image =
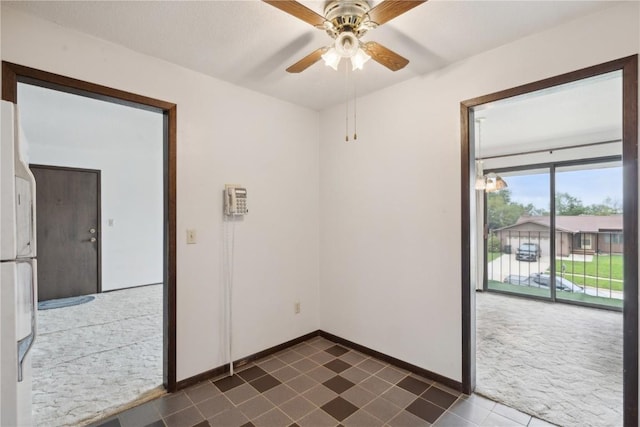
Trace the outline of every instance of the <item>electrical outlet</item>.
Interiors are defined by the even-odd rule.
[[[296,302],[294,306],[294,310],[295,314],[299,314],[301,310],[301,306],[300,302]]]
[[[196,242],[196,230],[192,229],[188,229],[190,230],[187,230],[187,244],[195,244]]]

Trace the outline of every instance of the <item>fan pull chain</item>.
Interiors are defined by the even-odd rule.
[[[346,106],[345,117],[345,142],[349,142],[349,134],[348,136],[349,130],[349,122],[348,120],[349,114],[349,68],[347,65],[345,68],[345,102]]]
[[[354,133],[353,138],[355,142],[357,139],[357,98],[356,85],[356,81],[355,77],[352,79],[353,83],[353,90],[354,98],[353,107],[354,115],[353,113],[354,129]]]

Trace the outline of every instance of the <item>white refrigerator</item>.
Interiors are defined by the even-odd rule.
[[[32,376],[30,351],[36,336],[37,285],[36,278],[35,180],[26,161],[26,141],[21,133],[16,105],[5,101],[1,101],[0,118],[0,302],[0,426],[31,426]]]

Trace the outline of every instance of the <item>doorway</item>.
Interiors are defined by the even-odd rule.
[[[162,393],[162,180],[162,134],[163,118],[161,114],[27,84],[19,83],[18,90],[21,125],[28,146],[29,162],[41,165],[54,165],[60,168],[36,174],[36,193],[38,198],[53,198],[52,203],[35,204],[36,217],[48,216],[43,227],[37,227],[45,245],[39,245],[38,255],[45,263],[45,269],[38,272],[38,277],[58,288],[69,287],[55,279],[75,279],[76,290],[65,298],[38,302],[38,339],[33,346],[33,417],[36,425],[76,424],[107,414],[115,409]],[[97,282],[98,254],[101,262],[101,292],[83,292],[81,286]],[[94,270],[93,278],[83,277],[82,270]],[[100,193],[96,173],[88,170],[100,171]],[[62,267],[81,274],[65,274]],[[98,218],[98,198],[102,215]]]
[[[621,246],[609,243],[612,237],[622,234],[622,169],[620,158],[585,160],[531,167],[494,170],[509,185],[504,190],[484,194],[487,207],[486,272],[482,292],[475,292],[476,314],[476,392],[482,395],[558,425],[600,426],[622,424],[623,379],[622,276],[623,268]],[[578,244],[584,234],[600,236],[592,239],[595,249],[586,249]]]
[[[38,301],[42,301],[93,294],[101,292],[100,242],[100,171],[74,168],[39,165],[29,165],[36,179],[37,188],[36,201],[37,240],[39,249],[38,268]]]
[[[638,319],[637,220],[637,191],[638,185],[637,162],[637,93],[637,55],[629,57],[478,98],[461,103],[462,164],[469,166],[462,169],[462,263],[463,267],[462,282],[462,299],[463,329],[462,376],[463,388],[466,393],[472,392],[476,386],[475,289],[481,286],[483,265],[475,259],[478,252],[476,242],[482,239],[481,229],[476,223],[482,204],[477,202],[474,187],[476,168],[476,150],[472,142],[476,131],[471,113],[474,107],[541,90],[612,72],[619,71],[622,76],[622,126],[621,145],[623,184],[623,208],[624,250],[622,257],[624,264],[624,275],[623,340],[623,413],[625,425],[636,425],[638,421]],[[555,263],[551,262],[551,275],[555,274]],[[549,243],[553,245],[556,239],[550,238]],[[611,236],[609,240],[618,238]]]
[[[158,285],[160,290],[159,300],[162,310],[160,322],[162,333],[162,344],[160,350],[162,354],[162,383],[169,392],[176,391],[176,231],[176,104],[146,97],[91,83],[58,75],[2,61],[3,70],[2,75],[3,87],[2,98],[10,102],[17,103],[18,82],[58,91],[129,107],[136,109],[160,113],[162,130],[162,154],[161,158],[162,194],[162,284]]]

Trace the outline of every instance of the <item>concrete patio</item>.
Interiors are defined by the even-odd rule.
[[[162,385],[163,336],[162,325],[162,285],[152,285],[94,295],[96,300],[80,305],[55,309],[38,311],[38,334],[33,349],[33,406],[34,422],[36,426],[73,426],[84,425],[135,402],[145,401],[164,393]]]

